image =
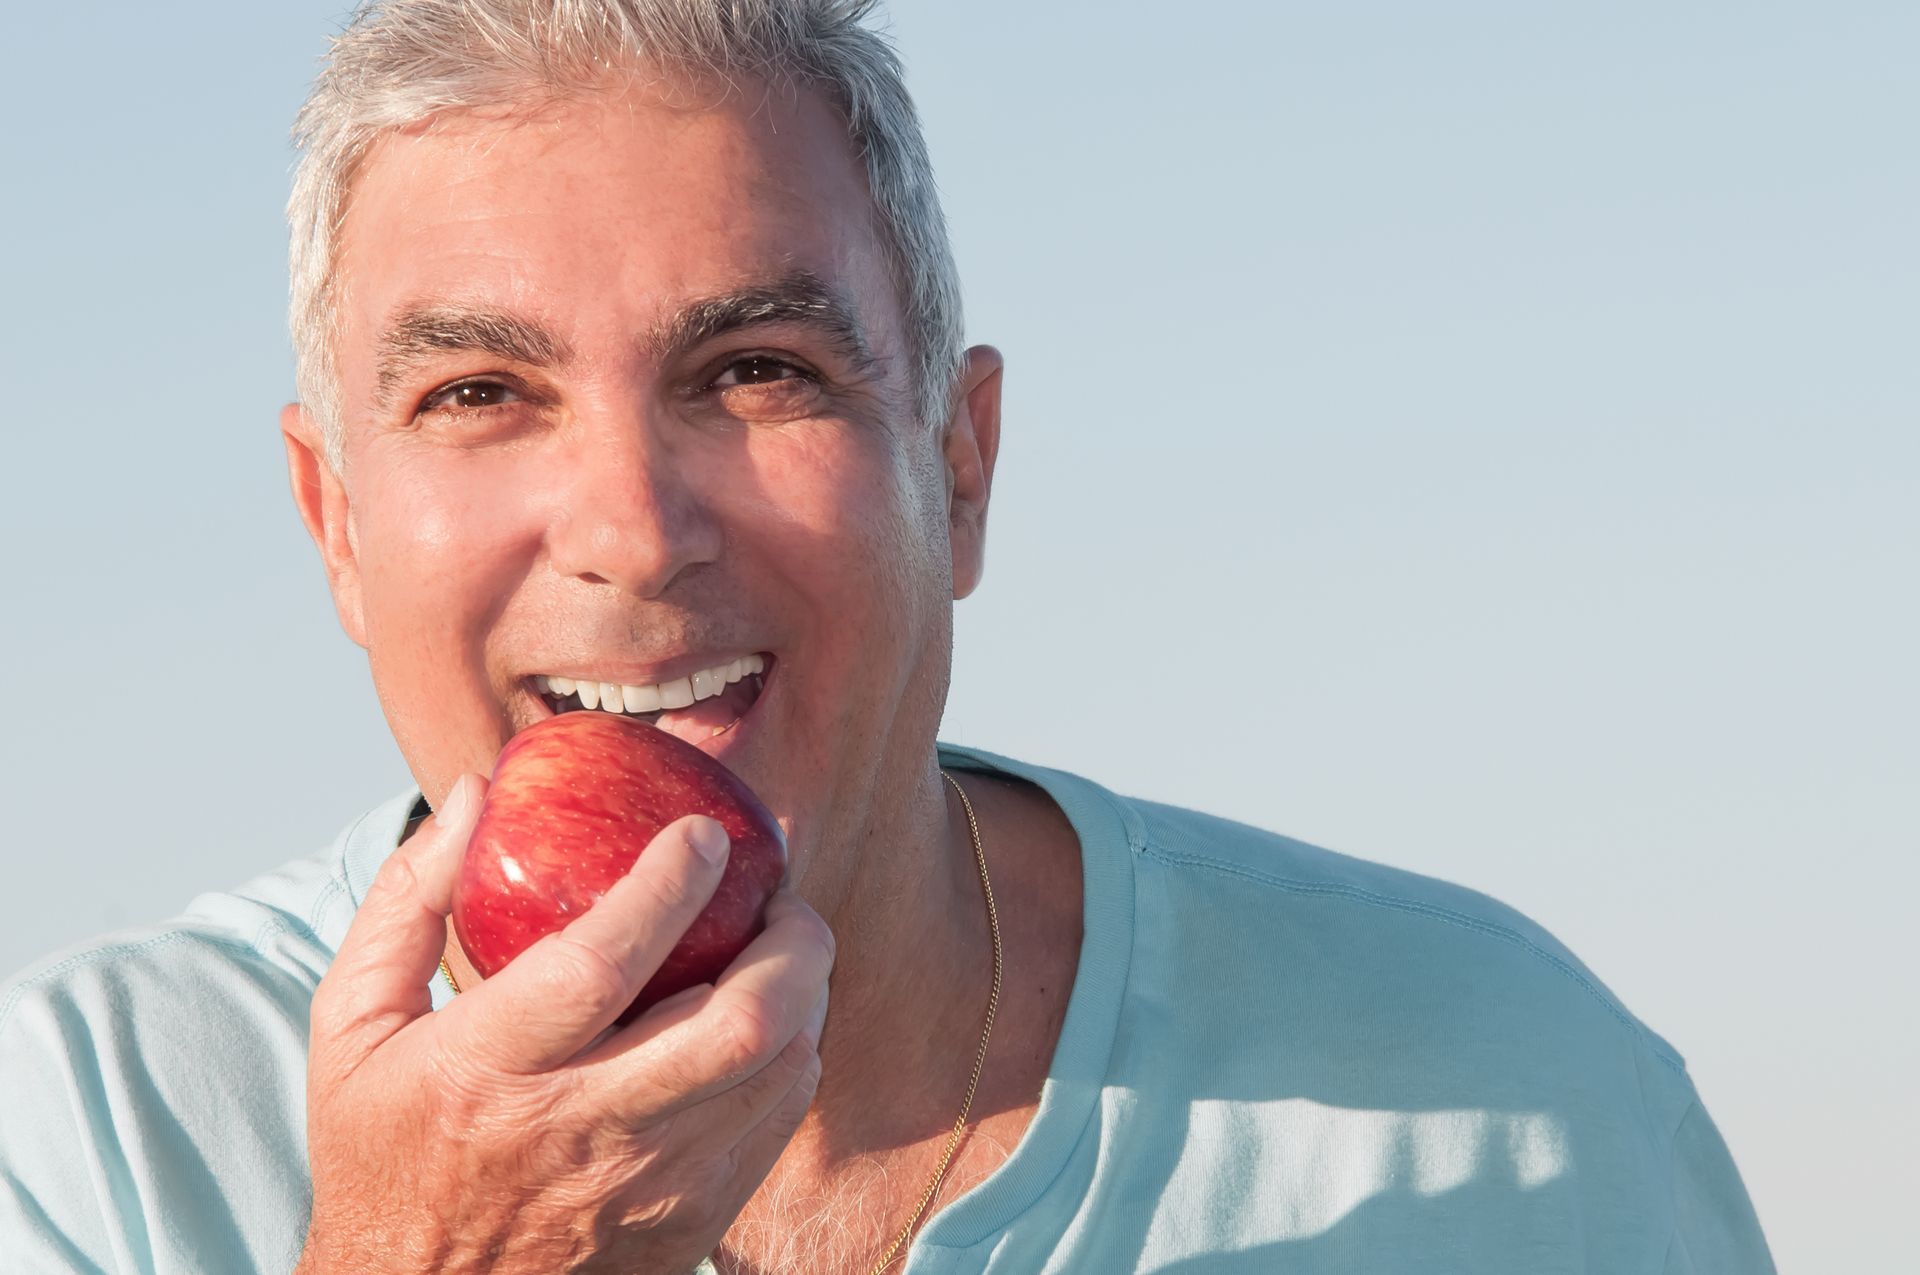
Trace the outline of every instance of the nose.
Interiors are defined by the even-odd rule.
[[[725,539],[709,498],[716,475],[704,472],[698,448],[672,446],[652,424],[636,413],[583,430],[581,448],[569,458],[570,476],[556,487],[557,500],[548,535],[550,561],[555,571],[592,583],[605,583],[641,598],[659,597],[686,569],[718,559]]]

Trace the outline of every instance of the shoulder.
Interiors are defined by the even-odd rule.
[[[45,956],[0,983],[0,1082],[61,1087],[80,1102],[65,1114],[92,1120],[139,1110],[120,1107],[117,1099],[165,1100],[180,1087],[205,1087],[208,1075],[227,1075],[241,1058],[298,1053],[303,1059],[308,1005],[334,949],[320,931],[329,927],[328,911],[343,889],[337,847],[283,865],[234,889],[200,894],[180,914],[163,921],[104,934]],[[0,1156],[9,1155],[23,1126],[10,1123],[0,1142]]]
[[[308,1013],[322,951],[288,919],[264,918],[247,933],[201,918],[182,918],[161,925],[121,932],[57,953],[0,987],[0,1089],[8,1094],[6,1119],[0,1122],[0,1247],[30,1269],[169,1270],[290,1270],[304,1231],[297,1204],[305,1199],[304,1076]],[[148,1229],[150,1215],[168,1219],[163,1232]]]
[[[177,915],[153,924],[121,929],[46,955],[0,982],[0,1032],[9,1031],[14,1019],[33,1005],[111,1003],[123,1009],[144,1006],[151,998],[180,1007],[196,1004],[196,993],[280,983],[311,989],[324,973],[376,868],[395,843],[419,795],[411,788],[355,817],[326,848],[284,863],[230,889],[198,893]]]
[[[1325,1067],[1374,1076],[1401,1093],[1432,1083],[1457,1090],[1465,1076],[1481,1096],[1518,1103],[1567,1103],[1604,1122],[1632,1109],[1645,1135],[1656,1144],[1668,1141],[1695,1094],[1682,1054],[1632,1012],[1590,967],[1542,925],[1496,897],[1459,884],[1338,852],[1242,823],[1158,802],[1122,798],[1138,816],[1136,953],[1147,958],[1133,973],[1140,979],[1171,978],[1193,987],[1233,965],[1262,971],[1255,994],[1275,1000],[1269,1019],[1325,1042]]]
[[[33,1254],[51,1268],[150,1269],[271,1269],[291,1266],[304,1224],[304,1080],[310,1000],[353,913],[352,846],[370,816],[362,816],[327,849],[292,861],[232,889],[201,894],[170,920],[107,934],[48,955],[0,983],[0,1090],[8,1094],[6,1119],[0,1122],[0,1250]],[[167,1232],[148,1234],[144,1217],[168,1217]]]
[[[1362,1252],[1389,1268],[1408,1251],[1451,1251],[1462,1269],[1505,1269],[1520,1247],[1610,1269],[1645,1269],[1687,1209],[1744,1237],[1731,1164],[1711,1136],[1680,1054],[1632,1014],[1589,967],[1533,918],[1483,892],[1181,806],[1117,795],[1077,776],[953,749],[950,756],[1022,774],[1054,794],[1080,833],[1085,866],[1086,939],[1053,1075],[1060,1095],[1101,1094],[1072,1154],[1126,1165],[1127,1182],[1107,1199],[1155,1199],[1151,1229],[1177,1254],[1278,1251],[1259,1246],[1339,1231],[1347,1258]],[[1687,1244],[1708,1242],[1697,1225]]]
[[[284,864],[236,888],[199,894],[182,912],[163,921],[107,933],[47,955],[0,983],[0,1034],[16,1034],[39,1017],[56,1011],[103,1031],[177,1022],[196,1005],[219,994],[282,984],[316,985],[331,955],[332,944],[322,938],[330,906],[344,894],[338,847]]]
[[[305,1004],[325,971],[380,860],[391,850],[419,794],[411,789],[357,816],[326,848],[285,863],[230,889],[200,893],[178,915],[154,924],[118,930],[47,955],[0,983],[0,1037],[14,1042],[45,1033],[158,1041],[203,1030],[210,1016],[229,1029],[241,1018],[297,1017],[304,1032]]]
[[[110,1038],[128,1035],[159,1036],[192,1029],[197,1012],[223,1000],[281,994],[289,1002],[311,992],[325,966],[329,951],[298,918],[229,895],[222,903],[223,917],[183,915],[158,924],[119,930],[48,955],[0,984],[0,1039],[17,1044],[24,1038]]]
[[[0,1090],[7,1093],[7,1116],[0,1124],[0,1249],[25,1261],[25,1268],[159,1271],[291,1269],[304,1233],[304,1075],[309,1009],[324,951],[287,920],[264,919],[249,934],[200,918],[185,918],[110,935],[53,955],[0,987]],[[149,1229],[150,1217],[166,1218],[164,1230]]]
[[[1468,1016],[1508,1009],[1516,1022],[1623,1038],[1660,1068],[1683,1077],[1685,1060],[1673,1046],[1638,1019],[1588,966],[1542,925],[1496,897],[1460,884],[1329,849],[1273,831],[1189,808],[1116,793],[1084,777],[979,750],[943,744],[943,759],[1010,773],[1040,785],[1061,805],[1080,834],[1089,878],[1118,867],[1133,886],[1125,905],[1132,931],[1132,982],[1159,968],[1204,988],[1224,970],[1255,969],[1268,977],[1241,993],[1293,997],[1313,990],[1347,997],[1350,1015],[1372,1008],[1434,1019],[1452,1011]]]
[[[1340,853],[1258,828],[1162,803],[1124,799],[1139,817],[1137,953],[1151,953],[1134,972],[1146,989],[1166,978],[1186,1001],[1211,1007],[1195,1037],[1211,1042],[1230,1032],[1263,1057],[1241,1071],[1202,1062],[1207,1094],[1232,1093],[1229,1115],[1196,1101],[1188,1122],[1228,1140],[1235,1131],[1259,1127],[1273,1146],[1313,1148],[1302,1163],[1350,1182],[1381,1173],[1385,1202],[1401,1161],[1417,1183],[1456,1189],[1461,1215],[1546,1233],[1550,1244],[1580,1235],[1590,1262],[1606,1251],[1643,1260],[1645,1238],[1665,1234],[1703,1270],[1771,1271],[1774,1267],[1739,1171],[1704,1106],[1679,1052],[1632,1013],[1582,960],[1537,922],[1497,898],[1458,884]],[[1465,1245],[1503,1230],[1469,1228]],[[1489,1185],[1519,1187],[1510,1198]]]
[[[1387,966],[1436,963],[1478,976],[1472,986],[1491,991],[1488,979],[1505,979],[1505,985],[1601,1015],[1675,1071],[1685,1069],[1680,1053],[1633,1015],[1593,970],[1542,925],[1500,899],[1458,883],[1346,854],[1233,820],[1149,800],[1121,798],[1139,814],[1142,834],[1139,856],[1184,891],[1235,895],[1270,913],[1280,912],[1342,949],[1365,946],[1372,960]]]

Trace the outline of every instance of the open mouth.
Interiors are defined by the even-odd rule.
[[[757,653],[665,683],[648,686],[633,686],[539,674],[530,679],[533,689],[554,714],[576,711],[613,712],[649,723],[696,746],[730,733],[746,716],[763,693],[775,661],[771,654]]]

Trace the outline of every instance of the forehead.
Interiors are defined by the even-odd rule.
[[[838,111],[811,90],[776,92],[746,80],[730,92],[669,88],[632,79],[589,96],[512,111],[461,114],[381,136],[355,172],[336,257],[343,300],[338,318],[343,374],[361,380],[366,349],[388,316],[422,302],[459,301],[521,313],[587,345],[598,331],[638,331],[679,299],[804,270],[847,289],[877,339],[891,326],[893,293],[876,236],[866,178]]]

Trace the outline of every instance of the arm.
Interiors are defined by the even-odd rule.
[[[118,1182],[133,1196],[134,1171],[118,1142],[83,1016],[59,986],[21,985],[0,1001],[0,1094],[6,1095],[0,1110],[0,1269],[24,1271],[151,1272],[156,1269],[138,1212],[129,1218],[103,1206],[99,1186]]]
[[[1730,1152],[1697,1094],[1675,1130],[1672,1151],[1673,1231],[1663,1275],[1773,1275],[1775,1268],[1752,1204]]]
[[[21,1165],[5,1154],[0,1154],[0,1259],[9,1269],[106,1273],[110,1269],[151,1270],[144,1266],[121,1266],[110,1257],[115,1249],[125,1249],[125,1237],[112,1238],[86,1184],[62,1178],[59,1173],[40,1175],[41,1183],[30,1183],[20,1171]]]

